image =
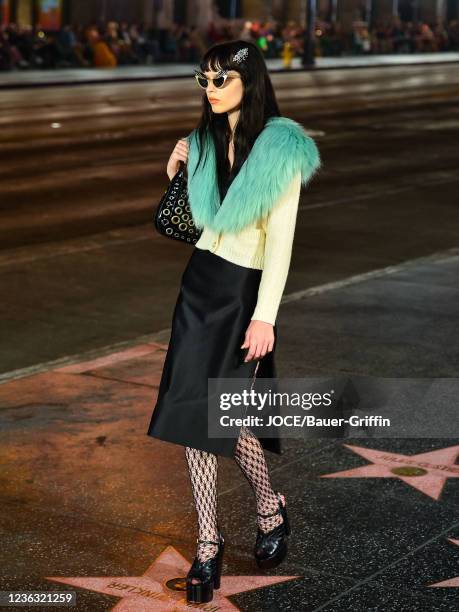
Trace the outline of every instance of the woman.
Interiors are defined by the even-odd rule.
[[[187,602],[206,603],[213,598],[213,588],[219,588],[224,541],[217,522],[217,455],[234,457],[253,489],[256,499],[258,528],[254,552],[257,563],[263,569],[277,566],[285,557],[289,532],[285,497],[272,489],[264,449],[281,453],[279,435],[258,438],[248,427],[241,427],[236,439],[208,437],[208,378],[276,378],[274,352],[277,338],[276,317],[288,273],[300,191],[321,164],[317,146],[298,123],[281,116],[262,54],[253,43],[238,40],[214,45],[205,54],[196,75],[197,84],[205,91],[202,116],[197,128],[176,144],[166,168],[171,180],[182,161],[188,164],[188,197],[194,223],[202,231],[181,279],[181,287],[173,315],[171,334],[159,388],[157,401],[147,435],[184,445],[198,521],[197,553],[187,577]]]

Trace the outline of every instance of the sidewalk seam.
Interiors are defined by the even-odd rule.
[[[165,328],[154,333],[140,336],[135,338],[78,354],[66,356],[58,359],[6,372],[0,374],[0,385],[4,383],[61,367],[91,360],[108,355],[123,349],[127,349],[142,344],[154,343],[166,346],[163,341],[171,333],[171,328]],[[392,274],[417,265],[427,263],[437,263],[459,256],[459,247],[453,247],[446,250],[408,260],[366,272],[350,276],[346,278],[301,290],[283,296],[280,304],[287,304],[330,291]]]

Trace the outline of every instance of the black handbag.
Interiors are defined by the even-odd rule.
[[[186,170],[186,166],[184,162],[180,161],[180,168],[170,182],[163,195],[156,210],[154,221],[155,226],[158,232],[166,237],[181,241],[192,245],[196,243],[203,231],[196,228],[192,216],[188,198]]]

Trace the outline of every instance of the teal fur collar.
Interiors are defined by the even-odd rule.
[[[316,144],[300,124],[287,117],[270,117],[258,136],[248,156],[237,175],[233,180],[221,204],[217,178],[215,151],[213,140],[209,135],[205,144],[207,155],[203,152],[204,158],[193,176],[199,158],[198,133],[195,129],[188,136],[188,197],[194,222],[199,230],[207,226],[217,232],[237,233],[260,218],[268,214],[298,171],[301,171],[301,182],[304,187],[322,164]]]

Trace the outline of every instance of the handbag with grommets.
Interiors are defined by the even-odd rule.
[[[162,197],[156,210],[154,221],[155,227],[159,233],[169,238],[193,245],[197,242],[203,230],[197,229],[192,218],[191,210],[188,199],[186,165],[183,161],[180,161],[180,168],[171,180]]]

